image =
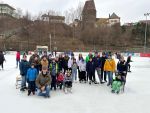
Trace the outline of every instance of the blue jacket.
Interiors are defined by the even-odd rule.
[[[20,70],[20,75],[25,76],[27,75],[27,71],[30,67],[30,65],[28,61],[22,60],[21,61],[19,66]]]
[[[27,80],[30,81],[35,81],[37,77],[37,75],[38,73],[36,68],[29,68],[27,72]]]

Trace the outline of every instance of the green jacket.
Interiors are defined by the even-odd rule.
[[[89,54],[87,57],[86,55],[86,64],[90,59]],[[94,56],[93,54],[92,57]]]
[[[50,66],[49,66],[51,74],[54,75],[58,73],[59,72],[59,68],[58,63],[53,64],[51,63],[50,62]],[[55,65],[55,68],[52,66]]]

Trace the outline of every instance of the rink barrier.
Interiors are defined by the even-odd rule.
[[[150,53],[140,53],[140,57],[150,57]]]
[[[120,54],[126,57],[128,56],[137,57],[150,57],[150,53],[134,53],[129,52],[125,53],[122,53]],[[88,52],[74,52],[74,55],[77,56],[80,54],[82,54],[84,57],[88,55]],[[16,51],[6,51],[5,53],[9,55],[16,55]],[[28,54],[31,55],[35,52],[32,51],[29,51]],[[58,54],[62,52],[57,52]],[[101,51],[100,54],[101,56]]]

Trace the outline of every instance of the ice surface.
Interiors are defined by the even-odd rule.
[[[146,58],[134,57],[132,59],[134,62],[131,63],[132,67],[131,68],[132,73],[128,73],[126,86],[125,91],[123,94],[115,95],[117,94],[113,94],[109,91],[112,90],[104,84],[102,85],[94,85],[84,84],[74,83],[73,86],[73,93],[71,94],[64,94],[64,92],[57,90],[56,92],[54,91],[51,92],[51,97],[50,99],[46,99],[42,97],[34,96],[27,96],[27,92],[23,93],[22,93],[18,90],[15,87],[15,81],[16,77],[19,73],[18,69],[16,69],[15,55],[6,55],[6,63],[4,63],[4,70],[0,70],[0,109],[1,113],[150,113],[149,109],[150,97],[150,58]]]

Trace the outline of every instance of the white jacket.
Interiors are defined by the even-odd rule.
[[[73,60],[70,58],[68,61],[68,68],[71,68],[73,64]]]
[[[79,66],[81,61],[81,59],[79,60],[78,58],[77,63],[78,67]]]
[[[86,62],[84,61],[85,62],[80,61],[79,64],[79,70],[82,71],[86,71]]]

